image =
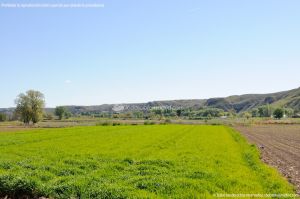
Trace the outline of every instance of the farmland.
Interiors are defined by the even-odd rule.
[[[293,194],[294,190],[288,183],[276,170],[269,167],[260,161],[258,151],[254,145],[249,145],[239,133],[229,127],[204,125],[140,125],[134,126],[127,125],[123,126],[107,126],[77,127],[44,129],[20,130],[0,133],[0,197],[8,196],[13,198],[26,197],[83,198],[187,198],[195,197],[202,198],[210,198],[217,194],[231,193],[264,194]]]
[[[263,160],[267,163],[275,167],[292,183],[297,187],[298,194],[300,194],[300,130],[300,125],[255,125],[251,126],[240,126],[236,128],[242,133],[253,143],[257,144],[260,148]]]

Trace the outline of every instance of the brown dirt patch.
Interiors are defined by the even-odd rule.
[[[0,127],[0,133],[9,132],[14,132],[21,131],[32,130],[32,128],[20,127]]]
[[[297,193],[300,194],[300,125],[256,125],[252,126],[236,126],[235,128],[239,131],[252,143],[256,144],[259,148],[261,152],[261,157],[263,161],[272,166],[278,169],[289,181],[291,183],[295,185]]]

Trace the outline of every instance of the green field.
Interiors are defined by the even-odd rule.
[[[41,129],[26,131],[0,133],[0,197],[8,196],[13,197],[26,196],[33,197],[42,196],[58,198],[152,198],[209,198],[218,193],[253,193],[257,194],[272,193],[294,193],[293,188],[273,169],[263,164],[259,159],[259,154],[255,146],[251,146],[236,132],[229,127],[219,126],[183,125],[140,125],[136,126],[114,126],[80,127],[54,129]]]

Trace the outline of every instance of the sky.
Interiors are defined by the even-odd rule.
[[[80,2],[69,0],[41,0],[37,1],[29,0],[8,1],[0,0],[0,70],[0,107],[13,107],[17,95],[30,89],[39,90],[45,95],[47,108],[62,105],[98,105],[102,104],[146,102],[156,100],[187,99],[199,99],[249,93],[268,93],[292,89],[300,87],[300,23],[299,0],[189,0],[143,0],[97,0],[81,1],[85,3],[101,4],[105,7],[97,8],[11,8],[3,7],[3,3],[46,3],[50,4],[61,3],[69,4]]]

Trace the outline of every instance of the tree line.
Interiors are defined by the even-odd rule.
[[[130,111],[122,113],[116,112],[103,112],[99,113],[89,112],[84,112],[79,115],[75,115],[76,117],[85,116],[108,118],[132,119],[163,119],[167,118],[198,119],[207,119],[223,117],[243,117],[247,118],[254,117],[272,117],[278,119],[285,117],[293,117],[297,116],[296,112],[293,109],[289,108],[274,107],[268,104],[238,114],[234,109],[225,111],[223,109],[207,107],[201,107],[196,110],[192,108],[165,108],[155,107],[146,111]],[[61,106],[56,107],[53,114],[44,112],[45,106],[45,97],[41,92],[33,90],[29,90],[25,93],[22,93],[18,95],[15,101],[16,106],[12,120],[18,119],[19,120],[26,124],[34,124],[44,119],[50,120],[54,119],[54,114],[59,120],[71,118],[72,114],[67,107]],[[8,120],[8,116],[4,113],[0,113],[0,122]]]

